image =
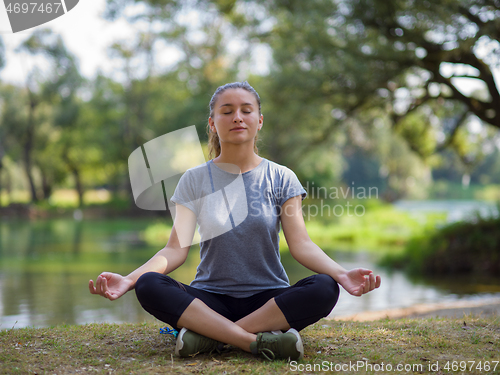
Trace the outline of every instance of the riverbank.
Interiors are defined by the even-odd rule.
[[[323,320],[301,332],[305,350],[304,360],[298,363],[282,361],[268,362],[235,348],[222,354],[200,355],[193,358],[183,359],[174,356],[175,340],[172,336],[159,334],[160,323],[134,324],[93,324],[77,326],[59,326],[48,328],[25,328],[0,331],[0,374],[85,374],[89,373],[110,374],[157,374],[180,373],[215,374],[272,374],[307,373],[411,373],[440,374],[460,371],[460,366],[467,366],[463,373],[471,374],[500,373],[498,348],[500,344],[500,322],[498,317],[484,317],[468,316],[465,320],[448,318],[416,319],[386,319],[370,322]]]
[[[371,311],[355,314],[328,318],[328,319],[340,321],[353,321],[358,322],[373,321],[381,319],[396,319],[407,318],[411,319],[420,318],[430,318],[439,317],[459,319],[469,315],[484,317],[496,317],[500,319],[500,297],[477,300],[459,301],[440,303],[417,304],[406,308],[389,309],[378,311]]]

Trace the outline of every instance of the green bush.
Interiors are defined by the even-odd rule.
[[[465,274],[499,275],[500,270],[500,217],[481,218],[478,214],[473,222],[457,222],[413,238],[408,242],[404,252],[400,254],[386,256],[380,263],[395,268],[403,268],[411,272],[430,275]]]

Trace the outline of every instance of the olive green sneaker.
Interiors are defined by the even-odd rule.
[[[189,330],[185,328],[182,328],[177,337],[175,352],[175,354],[183,358],[195,356],[196,354],[205,353],[211,353],[214,351],[221,353],[223,348],[224,344],[213,339],[204,336]]]
[[[269,360],[281,359],[298,360],[303,359],[303,346],[301,338],[298,332],[293,328],[284,333],[276,335],[276,334],[266,332],[257,334],[257,340],[250,345],[251,352],[256,355],[260,354]]]

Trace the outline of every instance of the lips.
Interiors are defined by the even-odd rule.
[[[236,128],[232,128],[231,131],[239,131],[244,130],[247,128],[241,127],[234,127]]]

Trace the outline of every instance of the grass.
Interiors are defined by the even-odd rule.
[[[61,208],[74,208],[78,207],[78,198],[77,191],[73,189],[56,189],[50,198],[50,205]],[[29,191],[23,190],[15,190],[11,192],[9,197],[5,190],[0,190],[0,205],[6,206],[10,203],[22,203],[27,204],[30,200],[30,195]],[[102,189],[94,190],[85,190],[84,197],[84,202],[89,205],[94,204],[105,204],[111,200],[111,195],[109,191]]]
[[[470,315],[460,319],[439,318],[419,319],[384,320],[372,322],[344,322],[329,320],[322,320],[301,332],[305,350],[304,359],[298,363],[282,361],[269,362],[235,348],[225,353],[213,355],[204,354],[188,359],[181,359],[174,355],[175,342],[172,336],[159,334],[160,323],[126,324],[94,324],[75,326],[59,326],[47,328],[25,328],[0,331],[0,374],[54,374],[85,373],[108,374],[156,374],[179,373],[216,374],[270,374],[309,373],[341,373],[457,373],[478,374],[491,373],[500,374],[500,355],[498,351],[500,344],[500,318],[496,316],[482,318]],[[490,367],[488,372],[484,368],[487,361]],[[400,371],[395,370],[398,365],[404,366]],[[389,366],[393,366],[392,371],[387,371]],[[466,370],[460,371],[465,366]]]

